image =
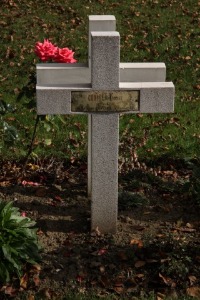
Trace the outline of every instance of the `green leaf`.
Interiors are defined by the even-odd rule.
[[[10,277],[9,272],[4,263],[2,262],[4,261],[0,261],[0,279],[3,281],[8,282],[10,281]]]
[[[18,208],[14,207],[12,202],[7,203],[0,201],[0,255],[1,259],[0,270],[0,279],[4,282],[8,281],[14,274],[20,277],[22,273],[22,269],[27,262],[34,264],[40,261],[40,257],[39,253],[40,247],[38,243],[37,235],[36,233],[37,229],[31,227],[35,226],[35,222],[28,218],[25,218],[21,216]]]
[[[19,271],[21,268],[18,261],[15,260],[12,254],[12,252],[11,247],[5,244],[2,248],[5,259],[7,259],[13,266],[15,268]]]

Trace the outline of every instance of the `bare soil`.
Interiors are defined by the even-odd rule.
[[[152,291],[159,295],[171,295],[176,298],[182,293],[190,294],[191,289],[200,287],[200,229],[199,208],[190,197],[182,192],[182,181],[190,175],[190,171],[180,168],[176,169],[169,167],[159,171],[153,170],[134,170],[124,175],[120,175],[119,184],[120,195],[119,204],[118,229],[115,235],[103,235],[98,229],[94,232],[90,232],[90,202],[87,198],[87,174],[84,166],[62,168],[62,174],[30,169],[34,166],[30,165],[29,169],[22,178],[6,171],[2,172],[0,191],[0,199],[11,201],[31,218],[36,220],[38,229],[38,239],[42,246],[42,260],[38,278],[34,281],[30,272],[28,273],[27,285],[17,288],[16,299],[61,299],[70,292],[86,294],[94,293],[103,297],[111,293],[117,298],[134,299],[130,297],[147,294]],[[5,297],[2,291],[2,298]]]

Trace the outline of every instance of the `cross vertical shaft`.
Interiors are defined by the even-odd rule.
[[[116,232],[118,203],[118,161],[119,117],[119,113],[98,113],[91,115],[91,141],[90,145],[91,149],[91,160],[90,164],[91,170],[91,201],[92,229],[96,229],[98,227],[101,232]],[[114,90],[119,88],[119,33],[115,32],[91,32],[91,49],[92,53],[91,66],[92,88],[96,90]]]
[[[114,16],[110,15],[92,15],[94,16],[89,16],[89,26],[88,45],[88,64],[90,70],[91,68],[91,32],[96,31],[115,31],[116,29],[116,20]],[[88,113],[88,169],[88,197],[91,197],[91,148],[91,131],[92,115]]]

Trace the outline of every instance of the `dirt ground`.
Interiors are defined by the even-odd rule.
[[[21,299],[25,295],[27,299],[43,299],[60,299],[70,291],[85,294],[92,292],[102,297],[111,294],[120,299],[129,299],[141,295],[146,295],[153,290],[161,299],[170,295],[177,299],[180,293],[194,294],[199,292],[200,280],[200,230],[199,207],[193,203],[192,199],[181,190],[183,179],[190,177],[190,172],[181,168],[177,170],[165,169],[160,172],[150,170],[135,170],[120,176],[119,181],[119,212],[117,233],[113,235],[103,235],[98,229],[94,232],[90,232],[90,202],[87,198],[87,176],[85,168],[80,166],[72,169],[66,168],[62,175],[55,178],[55,174],[30,169],[22,179],[18,177],[17,182],[13,180],[13,174],[4,172],[1,177],[0,192],[0,199],[10,201],[29,217],[36,220],[39,240],[42,246],[42,261],[37,270],[37,276],[33,279],[32,274],[27,273],[27,284],[17,289],[16,299]]]

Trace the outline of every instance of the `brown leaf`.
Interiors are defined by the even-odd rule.
[[[145,261],[137,261],[135,264],[136,269],[137,268],[140,268],[144,266],[146,263]]]
[[[38,235],[43,235],[45,233],[40,229],[38,229],[37,234]]]
[[[15,121],[17,119],[14,117],[9,117],[5,119],[8,121]]]
[[[64,200],[59,196],[55,196],[54,199],[59,202],[62,202]]]
[[[175,281],[174,283],[173,280],[171,278],[163,276],[160,272],[159,275],[159,276],[163,281],[166,285],[174,288],[176,285]]]
[[[37,264],[32,266],[32,270],[36,270],[34,271],[39,272],[41,271],[41,266]]]
[[[22,289],[27,289],[28,281],[28,275],[26,272],[24,275],[20,280],[20,287],[24,288]]]
[[[200,287],[196,286],[194,287],[187,288],[186,292],[188,293],[186,294],[192,297],[197,297],[195,298],[200,299]]]
[[[113,287],[113,290],[118,294],[119,294],[123,293],[124,289],[124,286],[117,286]]]
[[[197,280],[197,278],[195,276],[191,275],[192,276],[188,276],[190,283],[191,287]]]
[[[96,229],[91,232],[91,236],[101,236],[101,233],[98,227],[96,227]]]
[[[38,287],[40,284],[40,279],[38,275],[36,275],[33,277],[33,281],[36,287]]]
[[[4,21],[0,21],[0,25],[2,26],[6,26],[8,24]]]
[[[106,253],[107,253],[108,250],[103,248],[99,250],[98,253],[99,256],[104,255]]]
[[[139,279],[145,278],[144,277],[145,275],[141,273],[137,274],[136,273],[136,277]]]
[[[7,286],[4,291],[5,294],[11,296],[11,297],[15,297],[17,293],[17,290],[15,289],[11,286]]]
[[[140,113],[136,115],[138,116],[136,117],[142,118],[143,116],[144,115]]]
[[[156,300],[161,300],[165,299],[165,295],[161,293],[158,292],[156,296]]]
[[[137,245],[138,248],[142,248],[143,246],[143,242],[141,240],[133,239],[130,241],[131,246],[132,245]]]
[[[192,228],[182,227],[181,228],[177,228],[178,231],[188,233],[196,232],[196,229]]]

